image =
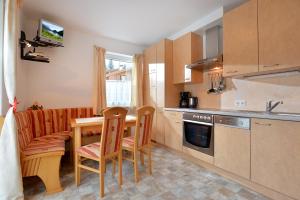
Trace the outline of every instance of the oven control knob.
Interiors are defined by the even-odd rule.
[[[193,118],[199,119],[199,116],[197,115],[193,115]]]
[[[211,120],[211,116],[210,118],[208,115],[207,120]]]
[[[205,120],[207,120],[207,117],[205,116],[202,118]]]
[[[203,116],[200,116],[200,119],[203,119]]]

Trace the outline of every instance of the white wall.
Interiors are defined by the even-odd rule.
[[[92,105],[94,76],[93,67],[93,46],[95,45],[103,47],[108,51],[131,55],[142,52],[143,48],[144,47],[88,33],[83,30],[77,30],[64,24],[59,24],[65,27],[64,38],[64,47],[54,48],[41,48],[37,49],[50,57],[50,63],[44,63],[21,60],[22,75],[26,76],[26,83],[22,90],[26,93],[25,98],[20,100],[25,102],[23,107],[26,108],[36,101],[37,101],[46,108],[76,107]],[[27,38],[31,39],[35,36],[38,25],[38,19],[33,19],[23,18],[22,23],[22,28],[26,33]]]
[[[276,77],[267,77],[261,78],[257,77],[254,79],[245,79],[241,80],[237,79],[228,79],[227,82],[228,89],[221,96],[221,108],[224,109],[253,110],[256,111],[265,111],[266,101],[270,100],[279,101],[283,100],[283,104],[278,106],[274,111],[281,112],[285,112],[300,113],[300,73],[286,73]],[[235,106],[234,103],[235,100],[246,100],[247,104],[245,107],[240,108]]]
[[[199,108],[231,109],[229,110],[242,110],[265,111],[267,100],[282,101],[284,102],[273,110],[277,112],[281,112],[300,113],[300,72],[293,72],[291,73],[284,73],[275,75],[259,76],[246,79],[236,79],[226,78],[226,90],[221,95],[211,94],[207,94],[207,90],[211,87],[209,78],[207,77],[207,73],[204,73],[204,82],[200,84],[185,85],[185,90],[192,92],[192,95],[199,97]],[[246,107],[237,107],[235,104],[235,100],[246,100]]]

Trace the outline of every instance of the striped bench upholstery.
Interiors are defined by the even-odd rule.
[[[86,108],[70,108],[56,109],[34,110],[29,110],[15,113],[16,123],[17,121],[18,135],[19,143],[21,152],[24,151],[29,144],[34,141],[38,141],[46,143],[50,143],[53,141],[64,141],[68,140],[72,135],[71,123],[71,119],[76,118],[84,118],[93,116],[93,110],[90,106]],[[83,136],[87,136],[100,135],[100,130],[93,131],[83,132]]]
[[[72,136],[71,119],[76,118],[84,118],[93,116],[93,109],[89,107],[85,108],[68,108],[56,109],[34,110],[29,110],[15,113],[15,117],[17,126],[18,139],[21,155],[21,165],[23,177],[32,176],[39,176],[43,181],[46,187],[47,193],[54,193],[62,190],[59,177],[60,160],[65,151],[65,141],[70,139]],[[100,135],[101,130],[96,130],[83,133],[83,136],[89,136]]]

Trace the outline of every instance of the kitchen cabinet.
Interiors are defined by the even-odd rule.
[[[277,0],[251,0],[224,14],[223,23],[224,49],[223,74],[225,77],[252,74],[263,74],[295,70],[300,68],[300,38],[299,34],[300,30],[300,0],[289,0],[285,1]]]
[[[300,34],[299,36],[300,28],[300,0],[289,0],[285,1],[279,0],[259,0],[258,3],[258,13],[259,47],[259,70],[261,71],[278,70],[287,68],[298,67],[300,66]]]
[[[300,167],[300,123],[296,122],[262,119],[252,119],[251,146],[251,177],[252,181],[260,184],[296,199],[300,199],[300,192],[299,187],[300,179],[300,175],[299,171]]]
[[[153,106],[156,110],[154,117],[153,123],[152,134],[152,140],[162,144],[164,144],[164,117],[163,110],[165,106],[172,107],[177,107],[179,102],[179,93],[183,90],[183,86],[173,84],[173,77],[172,79],[173,71],[172,61],[173,51],[173,45],[171,40],[164,39],[158,43],[151,46],[144,51],[144,85],[143,83],[144,90],[143,94],[144,100],[144,104]]]
[[[246,129],[239,128],[235,128],[227,126],[220,124],[215,124],[214,130],[215,136],[215,140],[214,146],[215,144],[214,162],[216,166],[232,173],[238,175],[247,179],[250,179],[250,130]]]
[[[168,147],[178,151],[182,151],[183,130],[182,116],[182,112],[165,111],[165,120],[164,124],[165,130],[165,145]]]
[[[202,82],[203,77],[202,72],[201,70],[197,70],[193,69],[193,70],[186,68],[186,65],[191,64],[200,59],[202,59],[203,55],[203,44],[202,37],[194,33],[190,32],[173,41],[173,63],[174,67],[173,82],[174,84],[187,83],[198,83]]]
[[[144,60],[144,68],[143,70],[144,74],[148,74],[149,72],[149,66],[157,64],[156,63],[156,46],[154,45],[144,50],[143,56]]]
[[[231,11],[224,14],[223,23],[223,45],[224,43],[223,54],[224,58],[223,65],[223,75],[224,77],[240,75],[258,72],[258,42],[257,19],[257,0],[251,0],[236,8]]]

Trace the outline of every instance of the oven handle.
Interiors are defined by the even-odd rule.
[[[213,124],[212,123],[202,122],[195,121],[189,120],[182,120],[185,122],[193,123],[202,125],[213,126]]]

